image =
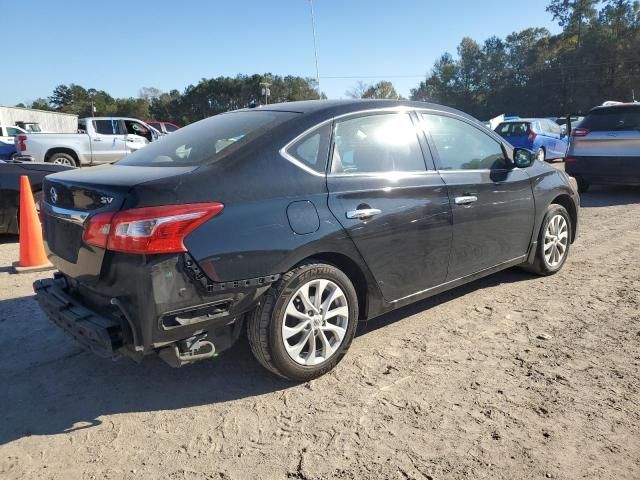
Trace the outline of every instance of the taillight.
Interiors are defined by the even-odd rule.
[[[528,142],[533,142],[535,139],[537,135],[531,128],[531,127],[529,124],[528,131]]]
[[[83,239],[86,243],[113,251],[142,254],[151,254],[185,252],[186,248],[183,241],[186,236],[204,222],[220,213],[224,207],[222,203],[205,203],[137,208],[113,213],[103,213],[92,216],[86,226]]]
[[[26,150],[26,144],[27,136],[25,135],[19,135],[18,138],[18,150],[22,152]]]
[[[572,135],[576,137],[583,137],[589,134],[590,132],[590,130],[585,128],[576,128],[572,131]]]
[[[101,213],[91,216],[84,230],[83,239],[85,243],[103,248],[106,248],[111,227],[111,223],[113,219],[115,212],[110,212],[106,213]]]

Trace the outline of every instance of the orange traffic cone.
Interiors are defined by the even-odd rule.
[[[28,176],[22,175],[20,179],[20,225],[19,240],[20,258],[19,262],[15,262],[13,266],[16,273],[34,272],[48,270],[54,268],[47,258],[44,249],[42,233],[42,229],[35,206]]]

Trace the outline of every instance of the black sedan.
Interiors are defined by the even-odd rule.
[[[19,219],[18,215],[19,209],[20,176],[27,175],[29,178],[36,206],[39,206],[42,195],[42,183],[45,176],[51,173],[59,172],[71,168],[58,165],[46,163],[20,162],[7,160],[7,161],[0,160],[0,234],[18,234]]]
[[[93,351],[104,356],[128,355],[136,359],[155,352],[174,367],[211,357],[231,346],[246,329],[255,358],[270,371],[292,380],[309,380],[334,368],[350,346],[358,322],[509,267],[521,266],[543,276],[558,272],[565,263],[578,226],[579,197],[568,175],[533,158],[531,151],[515,148],[472,118],[456,110],[432,104],[400,101],[309,101],[275,105],[226,113],[192,124],[114,164],[56,174],[45,179],[43,210],[46,249],[59,274],[33,284],[40,303],[52,320]]]

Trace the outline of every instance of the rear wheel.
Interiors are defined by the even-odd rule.
[[[78,166],[76,161],[74,157],[68,154],[64,153],[53,153],[46,161],[49,163],[60,164],[74,167]]]
[[[358,318],[358,302],[355,290],[349,279],[342,271],[331,265],[313,262],[303,264],[284,275],[267,293],[260,304],[251,315],[248,324],[248,337],[254,356],[268,370],[287,379],[297,381],[307,381],[320,376],[334,368],[344,356],[350,345],[355,334]]]
[[[567,258],[570,248],[572,233],[572,226],[570,217],[567,211],[563,206],[555,204],[551,204],[547,209],[539,234],[536,254],[533,264],[524,265],[528,270],[539,275],[550,275],[559,271],[563,266]]]

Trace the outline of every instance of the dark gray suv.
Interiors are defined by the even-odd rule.
[[[580,192],[586,191],[591,184],[629,185],[640,185],[640,102],[593,108],[585,119],[572,130],[569,149],[565,160],[567,173],[576,178]]]

